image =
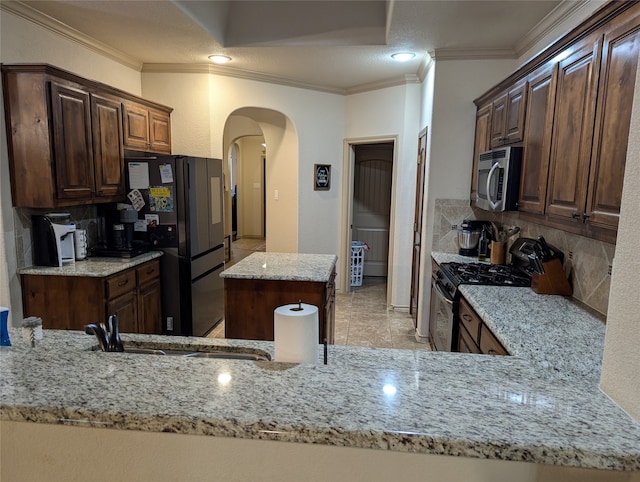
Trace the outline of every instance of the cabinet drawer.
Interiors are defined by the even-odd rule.
[[[507,351],[488,328],[483,324],[480,339],[480,348],[481,352],[485,354],[496,355],[509,355],[508,351]]]
[[[460,323],[467,331],[476,345],[479,345],[480,333],[480,329],[482,322],[471,306],[467,303],[465,299],[461,297],[459,304],[459,315]]]
[[[459,335],[459,352],[464,353],[472,353],[477,354],[481,353],[481,352],[477,345],[463,326],[461,325]]]
[[[136,289],[136,272],[132,269],[114,276],[106,280],[107,290],[107,299],[110,300],[118,296]]]
[[[154,260],[149,262],[142,265],[136,269],[137,280],[139,286],[150,280],[160,277],[160,266],[158,260]]]

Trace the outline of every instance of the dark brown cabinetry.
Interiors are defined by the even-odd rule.
[[[507,135],[508,127],[500,133],[499,124],[507,126],[508,96],[505,92],[513,92],[514,100],[521,84],[526,89],[521,102],[525,107],[522,132],[523,160],[519,201],[519,209],[528,220],[609,242],[615,242],[622,193],[631,111],[640,46],[640,2],[609,2],[581,25],[527,63],[507,79],[477,99],[476,146],[486,143],[486,127],[483,120],[488,102],[493,104],[490,122],[492,146],[499,142],[500,134]],[[475,193],[472,185],[472,201]]]
[[[461,298],[459,304],[459,322],[458,351],[464,353],[470,353],[496,355],[510,355],[504,347],[497,339],[491,331],[464,298]]]
[[[158,153],[171,154],[170,125],[170,117],[168,113],[162,112],[139,103],[129,102],[125,102],[124,107],[125,147],[136,150],[141,150]]]
[[[526,101],[526,80],[517,84],[506,92],[494,100],[492,105],[491,124],[491,147],[498,147],[503,145],[516,143],[521,141],[523,136],[524,116]]]
[[[594,226],[617,229],[621,204],[622,188],[626,161],[630,122],[637,68],[640,51],[640,21],[637,10],[633,16],[625,15],[624,22],[611,24],[604,33],[597,108],[585,212],[584,219]]]
[[[138,102],[147,109],[149,123],[146,131],[152,133],[150,150],[170,154],[170,109],[141,99],[103,84],[91,81],[54,67],[42,64],[28,65],[2,65],[2,75],[13,205],[19,207],[48,208],[124,200],[124,118],[123,102]]]
[[[319,343],[323,343],[325,337],[330,344],[334,343],[335,303],[335,270],[327,282],[296,281],[230,278],[224,278],[225,314],[225,337],[237,339],[268,340],[274,340],[274,311],[277,307],[301,301],[318,307],[319,314]]]
[[[523,153],[521,170],[522,170],[519,194],[519,211],[543,214],[545,207],[548,174],[551,146],[551,136],[552,132],[557,73],[557,65],[552,63],[551,67],[546,66],[531,75],[527,89],[528,103],[525,112]]]
[[[65,329],[82,330],[87,323],[106,322],[109,315],[118,315],[121,332],[156,334],[161,333],[160,267],[158,259],[104,278],[96,277],[41,275],[28,274],[21,276],[23,295],[23,308],[25,316],[37,316],[42,318],[44,327],[48,329]]]
[[[559,69],[552,140],[552,146],[547,194],[546,211],[550,216],[582,221],[581,215],[584,211],[590,159],[599,71],[598,66],[601,43],[599,35],[593,35],[578,45],[573,53],[559,63]]]
[[[479,156],[480,153],[488,151],[491,147],[491,122],[492,104],[490,103],[481,106],[477,109],[475,131],[475,135],[474,150],[472,168],[472,178],[470,199],[472,204],[476,203],[477,176],[477,171]]]

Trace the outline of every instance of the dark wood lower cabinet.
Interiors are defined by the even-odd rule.
[[[461,298],[459,304],[459,323],[458,346],[458,351],[462,353],[470,353],[496,355],[510,355],[504,347],[497,339],[480,317],[464,298]]]
[[[319,313],[319,343],[323,343],[325,336],[331,345],[334,341],[335,295],[335,272],[333,272],[328,282],[318,282],[225,278],[224,283],[225,309],[225,337],[236,339],[267,340],[274,340],[274,311],[277,307],[298,302],[317,306]]]
[[[157,334],[161,333],[161,289],[159,260],[153,260],[105,278],[97,277],[74,276],[35,275],[29,274],[21,275],[24,316],[37,316],[42,318],[44,329],[60,329],[83,330],[86,324],[107,322],[109,315],[118,315],[120,331],[124,333],[138,333]]]

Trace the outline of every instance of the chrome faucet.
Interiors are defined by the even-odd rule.
[[[91,335],[95,335],[98,340],[101,350],[105,352],[124,352],[124,347],[119,335],[118,318],[116,315],[110,315],[108,319],[108,324],[100,323],[102,324],[93,323],[85,326],[85,333]]]

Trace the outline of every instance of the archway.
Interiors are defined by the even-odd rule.
[[[299,154],[297,133],[290,119],[280,112],[269,109],[254,107],[245,107],[232,112],[225,122],[223,142],[223,152],[229,153],[232,145],[241,139],[262,137],[266,145],[264,151],[264,175],[260,176],[246,176],[252,179],[251,186],[258,185],[258,190],[262,185],[264,190],[263,203],[264,207],[266,251],[295,253],[298,249],[298,176]],[[225,193],[228,204],[231,200],[231,184],[225,181]],[[233,179],[228,161],[225,165],[225,179]]]

